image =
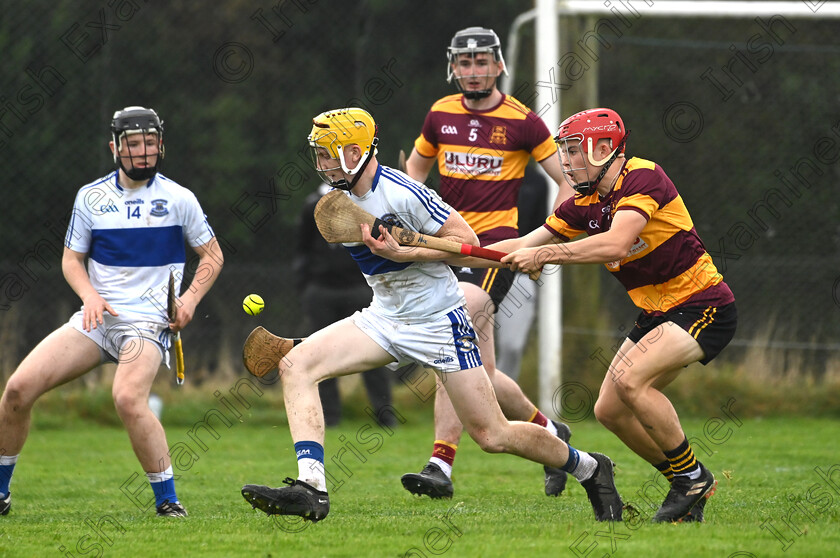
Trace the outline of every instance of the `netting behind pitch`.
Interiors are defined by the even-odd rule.
[[[735,293],[739,312],[739,330],[721,360],[765,359],[755,365],[778,367],[773,372],[783,374],[795,370],[819,375],[834,368],[840,333],[840,267],[837,255],[840,245],[840,210],[835,193],[840,172],[840,111],[837,104],[840,81],[840,23],[835,20],[797,19],[783,16],[738,18],[698,17],[683,19],[645,16],[643,6],[631,13],[624,2],[620,17],[563,18],[564,44],[555,72],[555,84],[564,94],[563,117],[585,106],[585,98],[619,111],[630,131],[628,154],[659,162],[677,186],[714,261]],[[599,338],[624,335],[636,314],[622,288],[603,271],[599,279],[609,332],[586,321],[563,323],[568,331],[565,342],[596,348]],[[525,65],[517,74],[520,90],[534,66],[524,55],[519,60]],[[534,109],[551,99],[548,87],[535,87]],[[567,291],[564,304],[574,306],[576,294]],[[526,30],[524,52],[533,48]],[[575,363],[564,362],[564,370],[575,370]]]
[[[155,107],[166,122],[167,156],[164,173],[195,191],[225,248],[226,268],[184,335],[188,363],[197,379],[224,370],[240,375],[239,346],[256,321],[240,311],[241,299],[252,291],[262,294],[268,306],[259,323],[290,336],[308,334],[294,288],[293,259],[299,210],[305,196],[319,184],[301,153],[313,114],[350,103],[370,108],[380,127],[380,160],[395,167],[399,148],[409,151],[432,101],[454,91],[445,82],[445,48],[455,30],[478,23],[474,17],[456,17],[449,4],[286,2],[261,7],[242,2],[177,2],[161,7],[142,2],[38,2],[4,2],[0,17],[0,75],[0,163],[3,185],[2,236],[5,241],[0,264],[0,359],[6,376],[40,338],[62,323],[80,303],[63,280],[59,266],[66,221],[76,189],[110,170],[107,126],[114,109],[137,103]],[[629,152],[659,162],[676,184],[707,247],[739,301],[740,325],[735,341],[721,360],[739,361],[773,353],[776,374],[797,368],[818,375],[832,367],[840,336],[840,214],[836,193],[840,154],[840,25],[834,20],[693,18],[689,20],[646,17],[641,2],[619,2],[612,18],[578,18],[575,37],[567,37],[555,74],[568,100],[586,83],[598,103],[618,110],[631,130]],[[582,358],[563,363],[566,370],[581,368],[604,337],[618,337],[636,314],[620,286],[599,269],[597,286],[566,288],[566,299],[582,299],[583,289],[598,288],[598,299],[566,315],[567,343],[583,345]],[[515,1],[481,2],[482,25],[495,28],[507,48],[510,21],[527,6]],[[533,74],[533,31],[526,31],[519,57],[517,91]],[[537,111],[551,94],[530,84],[519,98]],[[324,32],[338,21],[353,32]],[[576,317],[587,314],[603,317],[596,324]],[[564,105],[563,114],[585,107]],[[638,17],[627,7],[638,3]]]

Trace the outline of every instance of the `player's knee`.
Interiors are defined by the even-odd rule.
[[[633,376],[634,375],[626,374],[615,383],[616,390],[616,394],[622,403],[632,408],[642,392],[644,386],[637,382]]]
[[[124,419],[131,416],[139,415],[143,410],[148,409],[148,401],[130,390],[122,388],[112,390],[112,395],[115,407],[119,416]]]
[[[16,411],[22,409],[31,407],[40,394],[32,385],[13,374],[8,381],[2,395],[2,402],[8,408]]]
[[[312,359],[305,358],[303,355],[294,355],[293,358],[288,358],[293,354],[291,353],[281,360],[279,364],[279,373],[282,386],[289,386],[294,384],[315,382],[320,367],[318,362]]]
[[[294,372],[298,369],[292,365],[288,358],[283,358],[279,363],[279,372],[281,383],[285,384],[291,377]]]
[[[594,406],[594,413],[596,420],[608,429],[608,430],[613,431],[621,419],[618,412],[613,406],[601,399],[598,399]]]
[[[469,431],[470,436],[482,450],[488,453],[502,453],[506,451],[506,447],[502,433],[488,428],[476,428]]]

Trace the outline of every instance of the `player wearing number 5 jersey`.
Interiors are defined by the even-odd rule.
[[[662,391],[690,364],[697,361],[707,364],[732,340],[738,320],[733,295],[706,251],[684,203],[675,186],[658,164],[637,157],[626,159],[624,153],[627,132],[619,115],[611,109],[598,108],[577,113],[562,122],[556,139],[564,172],[579,195],[562,203],[542,227],[521,238],[501,242],[492,248],[512,252],[501,260],[515,270],[531,273],[546,264],[602,263],[622,284],[641,313],[610,364],[595,407],[595,416],[633,451],[657,468],[671,483],[671,489],[653,519],[657,522],[703,521],[704,505],[716,486],[714,475],[697,460],[681,426],[676,411]]]
[[[456,33],[448,50],[448,81],[454,81],[460,93],[442,98],[431,107],[406,165],[408,174],[416,180],[424,182],[436,161],[440,176],[440,192],[443,199],[460,213],[477,234],[482,246],[518,236],[518,198],[526,166],[534,158],[560,187],[554,206],[574,193],[565,183],[550,132],[540,118],[516,99],[500,92],[496,81],[505,69],[499,38],[492,30],[472,26]],[[569,426],[551,421],[531,403],[514,381],[496,368],[494,338],[494,318],[512,284],[514,274],[508,269],[477,269],[457,266],[454,270],[466,297],[468,310],[479,335],[478,343],[487,373],[493,383],[500,405],[508,419],[536,422],[568,442],[570,434]],[[420,473],[410,473],[402,477],[403,486],[412,493],[429,495],[433,498],[453,496],[451,474],[456,451],[463,429],[448,400],[446,389],[438,389],[435,398],[435,443],[429,463]],[[558,496],[565,487],[566,475],[562,470],[547,468],[545,472],[545,494]]]
[[[115,112],[111,125],[112,139],[110,146],[118,170],[78,190],[68,229],[62,261],[63,274],[84,305],[70,320],[47,337],[24,360],[7,382],[0,405],[0,514],[8,514],[11,504],[9,485],[17,459],[27,438],[33,404],[43,393],[84,374],[106,361],[117,363],[112,390],[116,410],[126,428],[133,449],[150,482],[158,515],[180,517],[188,514],[176,496],[173,473],[163,427],[148,405],[150,389],[162,362],[167,364],[170,336],[191,322],[197,305],[211,287],[222,268],[223,258],[219,245],[194,195],[157,172],[164,155],[163,123],[152,109],[134,106]],[[166,310],[170,271],[180,280],[186,259],[185,242],[200,255],[194,281],[178,301],[176,316],[171,322]],[[146,504],[146,497],[134,502]]]

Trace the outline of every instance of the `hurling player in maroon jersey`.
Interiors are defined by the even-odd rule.
[[[641,313],[609,366],[594,409],[597,419],[671,482],[671,488],[653,519],[657,522],[702,521],[705,503],[716,487],[714,475],[696,459],[673,406],[662,391],[692,362],[708,363],[731,341],[738,319],[733,294],[712,261],[675,186],[658,164],[641,158],[623,156],[627,133],[621,117],[612,109],[598,108],[577,113],[563,122],[556,137],[564,173],[578,194],[560,205],[541,227],[523,237],[494,244],[493,249],[512,252],[502,261],[515,270],[531,274],[546,264],[602,263],[622,284]]]
[[[550,131],[539,117],[516,99],[500,92],[496,81],[505,69],[499,38],[493,30],[472,26],[456,32],[448,49],[448,81],[454,81],[459,91],[435,102],[425,119],[421,133],[406,164],[407,175],[424,183],[436,162],[440,176],[440,193],[443,199],[459,212],[476,233],[482,246],[518,236],[518,198],[526,166],[532,157],[560,187],[554,206],[574,193],[565,182]],[[468,309],[479,337],[479,350],[505,416],[512,420],[530,421],[545,427],[565,441],[572,435],[567,425],[549,420],[524,394],[516,382],[496,369],[494,339],[494,316],[503,305],[506,312],[515,312],[520,304],[511,297],[524,295],[514,291],[507,303],[503,302],[512,285],[514,273],[506,268],[480,269],[455,266],[454,271],[465,294]],[[463,428],[444,389],[437,389],[435,403],[435,439],[432,456],[422,472],[403,475],[402,482],[407,491],[436,498],[452,496],[451,470]],[[566,473],[559,469],[545,468],[545,493],[557,497],[565,489]]]

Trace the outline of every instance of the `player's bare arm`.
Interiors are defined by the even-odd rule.
[[[406,173],[413,179],[419,182],[425,182],[436,161],[436,157],[425,157],[419,154],[414,147],[406,163]]]
[[[371,236],[368,225],[362,224],[363,241],[373,253],[391,260],[400,262],[419,261],[433,261],[448,260],[453,254],[434,249],[411,246],[407,247],[401,246],[384,227],[380,227],[380,236],[376,240]],[[452,211],[443,225],[434,236],[462,244],[467,244],[478,247],[479,241],[474,232],[459,213]]]
[[[98,324],[103,324],[103,315],[106,311],[115,317],[119,314],[112,308],[92,286],[85,264],[86,254],[75,251],[65,247],[62,258],[62,271],[65,279],[82,301],[84,310],[83,327],[88,331],[96,329]]]
[[[176,321],[171,323],[170,328],[175,332],[179,331],[192,321],[197,306],[210,289],[216,280],[223,266],[224,260],[223,253],[217,240],[214,236],[209,242],[193,248],[200,258],[194,277],[186,291],[180,296],[179,301]]]
[[[624,259],[647,223],[647,219],[635,210],[617,211],[610,229],[606,232],[574,241],[560,244],[531,246],[514,251],[501,260],[513,269],[527,274],[540,270],[545,264],[604,263]]]

